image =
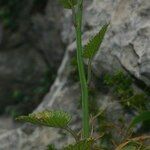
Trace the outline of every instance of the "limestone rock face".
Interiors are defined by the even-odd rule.
[[[150,5],[149,0],[103,0],[99,1],[95,0],[85,8],[84,22],[84,26],[85,34],[83,34],[83,38],[86,42],[88,38],[94,34],[99,31],[102,26],[110,21],[110,25],[107,34],[103,43],[98,53],[93,62],[93,68],[96,74],[99,75],[104,72],[115,72],[113,71],[124,69],[137,78],[143,81],[148,85],[150,84],[149,72],[150,68],[150,63],[149,65],[150,60],[149,56],[150,50],[150,12],[149,14]],[[63,37],[64,41],[71,41],[74,39],[74,35],[70,34],[72,28],[66,28],[66,25],[69,21],[70,16],[70,12],[66,12],[66,21],[64,25]]]
[[[84,25],[84,31],[83,38],[85,42],[88,40],[89,36],[94,34],[106,23],[110,22],[110,26],[104,41],[93,62],[92,68],[95,74],[99,77],[102,73],[107,72],[112,73],[118,70],[125,70],[136,78],[148,85],[150,85],[150,15],[149,11],[150,9],[150,5],[149,0],[93,0],[92,2],[88,0],[85,4]],[[75,50],[75,42],[74,44],[75,37],[71,19],[71,15],[70,11],[65,11],[65,15],[62,34],[62,39],[65,44],[69,45],[66,52],[61,65],[58,71],[58,74],[56,79],[48,94],[45,97],[43,101],[35,111],[40,111],[46,108],[49,109],[60,109],[60,108],[73,114],[73,123],[76,122],[77,124],[72,128],[80,126],[80,116],[81,113],[77,106],[80,94],[78,85],[74,83],[70,83],[69,78],[70,72],[69,67],[69,63],[71,58],[70,54]],[[44,128],[32,127],[26,125],[17,129],[8,131],[7,132],[1,131],[0,138],[0,150],[10,150],[8,149],[17,150],[31,150],[37,149],[44,150],[46,144],[53,143],[60,147],[65,143],[69,143],[73,141],[72,138],[64,137],[60,135],[60,131],[51,129]],[[107,107],[108,120],[118,120],[119,114],[125,116],[122,108],[120,104],[116,101],[112,101],[112,96],[105,93],[99,93],[96,98],[102,108]]]
[[[141,0],[137,1],[133,0],[119,1],[117,0],[113,1],[108,1],[106,0],[99,2],[95,0],[88,10],[89,17],[87,17],[87,25],[94,27],[100,26],[110,20],[110,27],[107,34],[103,44],[100,50],[95,59],[94,64],[95,71],[99,73],[103,70],[110,71],[108,72],[113,72],[118,69],[123,68],[127,70],[128,72],[144,82],[149,85],[150,83],[149,73],[150,69],[150,60],[149,56],[150,50],[150,15],[148,11],[150,9],[150,5],[149,0]]]

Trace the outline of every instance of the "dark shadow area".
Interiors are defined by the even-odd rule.
[[[45,0],[21,0],[1,0],[0,3],[0,44],[0,115],[9,115],[13,117],[24,114],[27,114],[35,109],[42,100],[45,95],[48,91],[54,80],[56,76],[57,70],[61,62],[64,52],[64,47],[61,40],[60,36],[60,32],[61,22],[60,18],[62,15],[62,11],[56,1],[52,2]],[[55,11],[59,9],[61,11]]]

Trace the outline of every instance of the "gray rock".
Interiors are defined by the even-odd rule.
[[[150,5],[149,0],[139,1],[132,0],[122,1],[114,0],[116,1],[109,1],[105,0],[100,2],[94,1],[92,5],[88,8],[88,12],[89,16],[86,21],[88,25],[94,28],[99,26],[99,27],[106,23],[106,21],[111,21],[110,27],[108,30],[107,34],[100,50],[95,58],[94,62],[94,69],[99,75],[102,70],[112,72],[122,68],[126,70],[137,78],[143,81],[148,85],[150,84],[149,71],[148,65],[149,66],[149,62],[150,42],[150,31],[149,33],[150,23],[148,10],[150,9]]]
[[[150,84],[149,75],[150,75],[149,66],[150,59],[149,38],[150,37],[149,30],[150,24],[149,13],[150,5],[149,0],[103,0],[99,1],[97,0],[93,0],[93,2],[89,2],[86,7],[84,21],[85,29],[85,33],[83,36],[85,42],[89,36],[97,32],[101,26],[107,22],[111,21],[110,27],[108,31],[103,44],[95,58],[93,62],[93,70],[95,74],[100,75],[104,72],[108,72],[112,73],[119,69],[125,70],[140,80],[145,82],[148,86]],[[75,50],[74,35],[69,33],[73,31],[73,26],[67,26],[66,22],[71,24],[70,13],[69,11],[65,11],[65,21],[63,25],[64,29],[62,33],[62,38],[64,42],[69,45],[61,65],[58,71],[57,77],[53,85],[43,101],[35,111],[40,111],[44,109],[62,109],[67,111],[74,115],[72,124],[74,121],[76,126],[72,125],[73,128],[77,128],[81,126],[80,121],[81,112],[77,108],[79,97],[80,96],[78,84],[70,84],[69,80],[70,70],[68,66],[70,59],[70,51],[71,53]],[[53,143],[60,147],[65,143],[73,142],[73,139],[69,137],[65,138],[61,135],[59,130],[47,129],[48,128],[31,127],[25,124],[25,127],[22,127],[15,130],[11,130],[6,132],[1,131],[0,138],[0,150],[6,149],[19,150],[25,150],[36,149],[45,150],[44,146],[50,143]],[[106,112],[108,120],[113,121],[118,121],[120,115],[125,115],[121,106],[118,102],[112,99],[111,95],[109,95],[99,92],[96,99],[101,107],[101,109],[108,107]],[[130,117],[125,117],[129,121]],[[68,44],[69,40],[70,44]]]
[[[94,0],[89,6],[85,8],[84,23],[84,27],[85,33],[83,34],[83,38],[86,42],[88,38],[89,40],[89,36],[95,34],[102,26],[108,22],[110,22],[110,25],[107,34],[103,43],[93,62],[93,69],[96,74],[99,75],[104,72],[109,72],[111,73],[117,71],[115,70],[120,70],[124,69],[134,76],[138,79],[144,81],[148,85],[150,85],[149,74],[149,63],[150,41],[150,12],[149,14],[150,5],[149,0],[128,0],[124,1],[120,0],[102,0],[100,1]],[[66,12],[66,20],[64,26],[63,37],[64,41],[70,41],[74,40],[74,36],[69,32],[73,32],[73,27],[66,27],[66,24],[68,24],[70,16],[70,12]]]

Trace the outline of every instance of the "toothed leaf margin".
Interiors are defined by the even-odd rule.
[[[71,120],[71,116],[67,113],[63,111],[49,111],[48,110],[44,111],[30,114],[27,116],[21,116],[17,118],[16,119],[16,120],[21,121],[27,122],[37,125],[49,126],[50,127],[63,128],[67,126]]]
[[[102,42],[106,33],[107,29],[109,25],[110,24],[105,24],[107,25],[104,25],[98,33],[84,46],[83,51],[83,57],[86,58],[92,59],[94,57],[98,50],[101,45]]]

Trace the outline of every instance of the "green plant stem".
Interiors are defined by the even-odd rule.
[[[74,138],[76,141],[77,143],[79,140],[78,135],[69,127],[68,126],[65,128],[64,129],[70,133]]]
[[[88,89],[85,73],[83,60],[82,43],[82,30],[81,32],[82,24],[82,14],[83,4],[83,0],[78,0],[76,16],[75,17],[75,26],[76,34],[77,50],[77,59],[78,67],[80,82],[81,90],[82,102],[83,122],[83,136],[84,138],[88,138],[89,136],[89,129],[90,131],[89,122],[89,115],[88,98]]]

